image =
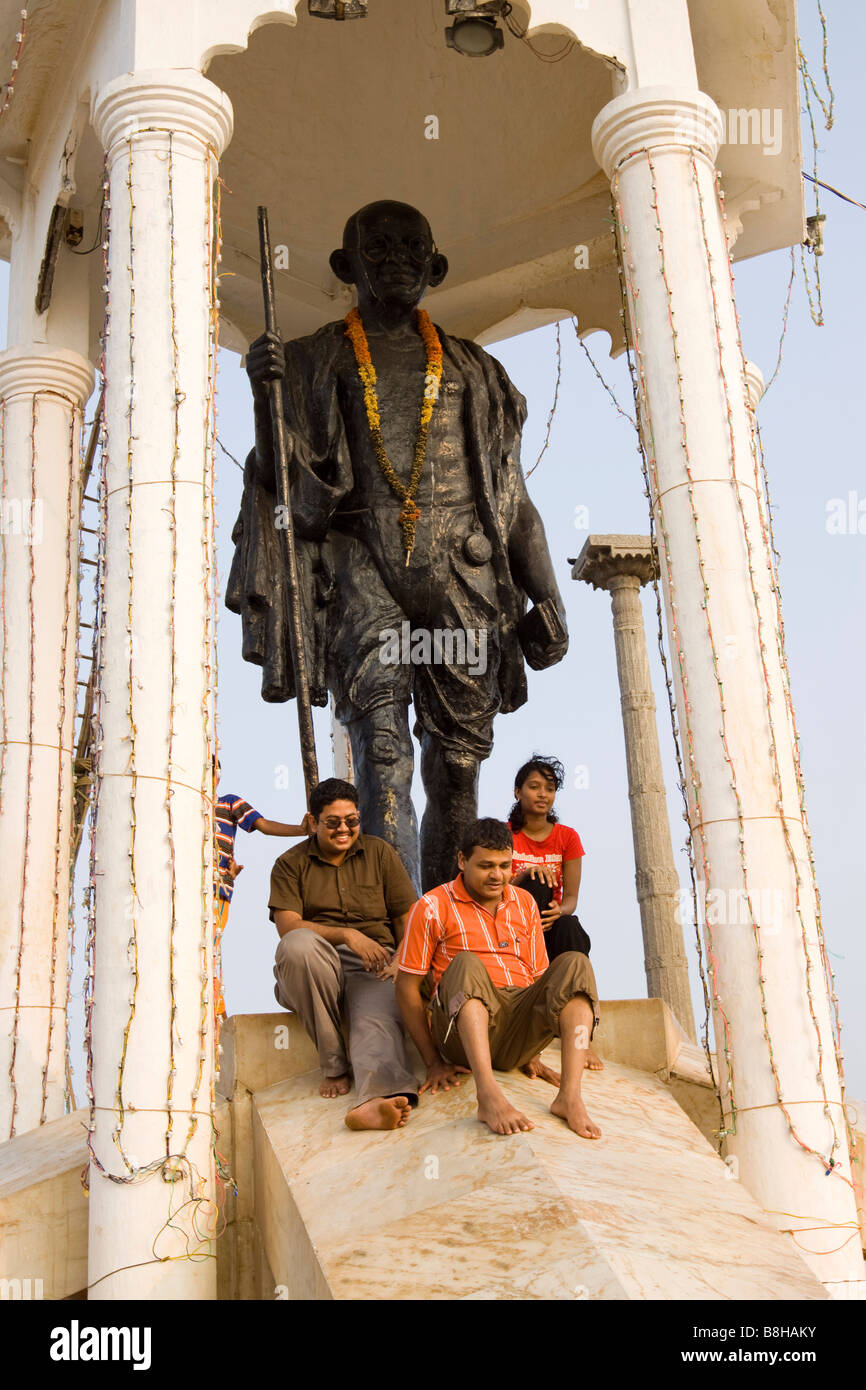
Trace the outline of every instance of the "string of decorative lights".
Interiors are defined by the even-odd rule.
[[[81,773],[78,761],[78,746],[80,735],[76,736],[77,698],[73,705],[72,735],[73,753],[71,798],[72,808],[69,830],[67,905],[66,1000],[64,1075],[65,1079],[64,1109],[67,1115],[76,1109],[76,1102],[73,1077],[70,1003],[72,996],[72,980],[76,950],[75,881],[78,827],[76,819],[78,812],[77,797]],[[85,426],[82,421],[76,468],[81,482],[78,490],[79,502],[77,538],[77,562],[75,586],[75,634],[73,688],[77,693],[80,676],[82,655],[79,644],[82,627],[84,535],[81,520],[85,486],[83,474],[83,433]],[[89,702],[92,698],[93,682],[89,680],[81,715],[82,729],[89,716]]]
[[[673,683],[668,662],[663,621],[658,540],[656,534],[654,510],[652,506],[648,460],[643,434],[638,425],[640,414],[640,392],[628,329],[627,315],[628,301],[624,269],[625,261],[620,234],[620,221],[612,202],[611,213],[621,302],[620,313],[626,345],[626,355],[635,406],[635,417],[628,416],[634,426],[644,485],[644,494],[650,504],[648,510],[651,549],[655,561],[652,579],[657,625],[656,639],[665,684],[677,773],[677,783],[683,803],[683,816],[687,829],[685,842],[692,904],[692,920],[695,932],[698,967],[704,1005],[704,1015],[701,1027],[701,1038],[710,1077],[716,1078],[709,1038],[711,1003],[704,963],[699,914],[697,881],[692,833]],[[720,1108],[720,1120],[723,1127],[724,1119],[720,1090],[716,1084],[715,1092]],[[634,334],[639,333],[634,321]]]
[[[133,693],[135,676],[133,659],[135,647],[133,625],[134,581],[133,510],[133,471],[134,419],[136,404],[136,261],[134,223],[135,215],[133,141],[131,134],[126,137],[127,159],[126,183],[128,207],[128,282],[129,290],[128,369],[129,386],[126,417],[127,505],[126,509],[127,591],[126,624],[127,656],[127,713],[129,753],[128,765],[130,812],[130,843],[128,853],[130,875],[128,909],[131,935],[127,946],[132,978],[128,1017],[123,1032],[116,1087],[116,1124],[112,1138],[128,1171],[132,1174],[134,1167],[123,1149],[122,1134],[124,1118],[123,1079],[139,981],[137,917],[136,828],[137,778],[136,755],[137,727],[135,722]]]
[[[795,886],[795,909],[800,926],[805,962],[805,981],[810,1016],[815,1034],[819,1068],[817,1078],[821,1087],[825,1114],[833,1131],[833,1141],[828,1158],[801,1140],[782,1095],[782,1086],[774,1054],[768,1019],[769,1015],[765,984],[761,931],[752,901],[745,847],[745,830],[742,804],[734,762],[728,758],[739,821],[739,850],[742,876],[755,944],[763,1023],[762,1027],[779,1106],[785,1116],[791,1136],[804,1148],[819,1157],[824,1165],[835,1166],[834,1154],[842,1147],[829,1104],[823,1065],[823,1045],[812,993],[812,963],[808,947],[801,897],[802,881],[784,809],[781,763],[772,709],[773,701],[770,676],[767,666],[765,621],[755,575],[755,556],[742,493],[743,482],[738,475],[734,422],[728,380],[725,367],[720,318],[713,263],[708,237],[704,202],[695,154],[692,149],[691,163],[707,269],[708,285],[712,304],[719,372],[726,412],[732,492],[737,504],[745,547],[750,585],[757,623],[758,646],[761,663],[774,783],[777,790],[777,806],[787,854],[794,872]],[[721,221],[726,233],[723,196],[716,170],[714,184]],[[748,397],[741,346],[739,342],[743,393]]]
[[[5,788],[6,756],[8,737],[6,691],[6,682],[8,666],[8,633],[6,611],[7,583],[6,545],[0,547],[0,634],[2,638],[2,653],[0,657],[0,808],[4,806]],[[7,516],[6,446],[7,425],[5,397],[0,396],[0,515]]]
[[[15,1121],[18,1104],[18,1096],[15,1072],[19,1039],[21,986],[22,982],[27,898],[28,872],[31,844],[35,694],[35,656],[36,634],[34,594],[36,581],[34,547],[29,545],[28,587],[27,607],[29,624],[28,659],[28,734],[26,764],[26,805],[24,813],[25,831],[21,875],[20,915],[15,968],[15,1003],[11,1036],[11,1051],[9,1072],[11,1087],[10,1137],[16,1136]],[[37,500],[36,483],[36,431],[37,395],[33,394],[31,405],[30,444],[30,517],[35,517]]]
[[[557,319],[555,326],[556,356],[556,371],[554,395],[553,402],[548,417],[543,445],[535,463],[524,476],[527,480],[539,465],[550,444],[551,429],[559,398],[562,372],[561,337],[560,323]]]
[[[171,348],[172,412],[172,438],[170,464],[170,498],[167,510],[171,544],[171,563],[169,580],[168,643],[170,648],[167,765],[165,799],[170,880],[169,967],[170,1012],[169,1017],[169,1068],[167,1080],[165,1152],[168,1157],[172,1149],[174,1083],[177,1074],[175,1043],[179,1036],[177,1026],[177,988],[175,935],[177,922],[177,878],[172,776],[174,755],[174,726],[177,688],[176,649],[177,637],[174,623],[178,550],[177,543],[177,472],[180,443],[180,406],[185,397],[180,388],[176,314],[175,259],[175,221],[173,132],[169,131],[166,163],[169,259],[169,332]]]
[[[97,482],[97,504],[98,512],[96,573],[94,583],[94,608],[91,669],[94,674],[94,695],[92,703],[90,744],[91,774],[89,879],[84,896],[87,907],[83,996],[84,1011],[85,1085],[89,1108],[88,1129],[88,1150],[90,1162],[105,1172],[95,1150],[96,1107],[93,1080],[93,1019],[96,931],[97,887],[97,832],[103,774],[103,750],[104,736],[102,718],[106,611],[105,606],[107,518],[108,489],[107,474],[109,450],[108,411],[103,406],[99,422],[99,462]],[[109,256],[111,227],[111,210],[108,156],[106,151],[103,167],[102,233],[103,275],[103,320],[100,342],[100,373],[104,403],[107,378],[106,357],[111,321]],[[84,1190],[89,1191],[89,1169],[86,1165],[81,1176]]]
[[[76,432],[80,424],[78,404],[71,398],[61,397],[67,401],[70,413],[66,511],[64,595],[60,651],[57,756],[57,828],[54,851],[53,894],[51,948],[49,976],[49,1011],[47,1053],[43,1070],[40,1124],[45,1123],[47,1116],[49,1072],[50,1068],[56,1003],[56,976],[59,935],[61,862],[63,849],[63,794],[68,766],[64,753],[64,737],[66,733],[67,687],[69,676],[69,638],[72,582],[72,517],[77,514]],[[65,877],[65,895],[64,929],[68,932],[69,910],[68,871]],[[68,992],[64,1002],[64,1035],[66,1035],[65,1017],[68,1005]],[[57,392],[37,394],[59,396]],[[77,661],[72,667],[77,673]]]
[[[209,755],[210,797],[203,802],[206,818],[205,844],[210,853],[207,891],[209,908],[215,915],[217,906],[218,858],[215,847],[215,810],[217,795],[216,763],[219,751],[218,720],[218,623],[220,588],[215,524],[216,520],[215,504],[217,475],[214,443],[219,442],[224,453],[228,453],[219,440],[217,425],[217,383],[219,348],[219,322],[222,251],[222,222],[221,217],[223,180],[208,167],[205,178],[210,180],[208,203],[211,215],[208,244],[211,248],[211,259],[208,271],[210,315],[208,378],[208,415],[205,464],[208,481],[208,495],[205,500],[208,552],[207,559],[213,570],[210,598],[206,611],[206,621],[204,663],[207,674],[206,749]],[[218,1073],[222,1047],[220,1042],[221,1016],[217,1014],[214,999],[214,1039],[215,1057],[214,1078]],[[216,151],[210,151],[215,169],[217,164]],[[216,1097],[212,1094],[211,1118]],[[211,976],[215,981],[218,971],[214,969]],[[221,972],[221,955],[218,964]]]
[[[207,369],[203,424],[202,495],[204,544],[202,548],[203,636],[202,660],[206,674],[202,692],[203,743],[202,788],[203,794],[209,775],[213,784],[210,708],[212,679],[211,658],[213,639],[211,618],[213,583],[213,496],[210,472],[213,462],[212,428],[214,363],[213,329],[214,309],[213,263],[213,149],[205,143],[203,165],[205,218],[203,241],[204,254],[203,273],[208,296]],[[214,944],[214,917],[212,879],[213,797],[202,797],[203,834],[200,882],[199,995],[199,1044],[195,1084],[192,1090],[189,1124],[183,1148],[185,1155],[197,1129],[199,1099],[213,1027],[211,1000]],[[211,1065],[208,1092],[208,1117],[213,1128],[213,1069]]]
[[[10,77],[5,89],[5,93],[2,105],[0,109],[0,121],[4,117],[13,99],[16,79],[26,35],[28,12],[26,8],[21,8],[20,13],[21,24],[19,30],[16,34],[16,48],[15,55],[11,63]]]
[[[0,630],[2,634],[2,655],[0,669],[0,807],[5,808],[6,764],[8,741],[7,687],[8,659],[7,587],[8,583],[6,545],[0,546]],[[0,512],[5,517],[7,513],[6,443],[7,435],[7,401],[3,396],[0,400]]]
[[[812,160],[815,218],[820,219],[821,213],[818,172],[818,139],[812,102],[813,94],[823,111],[826,130],[832,129],[834,96],[830,82],[827,61],[827,33],[826,22],[819,0],[817,0],[823,35],[823,67],[828,94],[826,103],[811,75],[799,37],[797,41],[797,60],[809,123],[812,143]],[[814,299],[805,257],[804,246],[800,246],[800,260],[811,317],[816,326],[823,326],[824,321],[819,261],[817,254],[815,258],[815,295]]]
[[[205,507],[210,560],[213,568],[212,596],[208,609],[210,632],[206,639],[205,659],[209,691],[207,753],[213,753],[209,764],[211,774],[210,799],[203,799],[205,830],[204,843],[210,852],[207,886],[210,910],[215,914],[217,906],[218,858],[215,847],[214,820],[217,792],[216,760],[219,750],[218,692],[219,688],[218,631],[220,584],[215,530],[216,466],[215,443],[220,442],[217,427],[218,406],[217,400],[219,344],[219,315],[223,233],[222,226],[222,192],[224,184],[219,176],[216,150],[211,150],[213,170],[205,170],[210,180],[210,195],[207,202],[211,210],[210,244],[212,257],[209,276],[211,313],[209,373],[210,430],[206,445],[206,464],[209,480],[209,495]],[[227,1161],[218,1148],[219,1132],[216,1125],[215,1104],[215,1083],[221,1069],[222,1045],[220,1040],[221,1020],[214,1007],[214,1042],[215,1064],[211,1072],[210,1105],[211,1142],[217,1198],[217,1227],[214,1238],[226,1227],[225,1206],[229,1186],[237,1197],[237,1189]]]
[[[850,1150],[854,1151],[855,1141],[845,1102],[845,1083],[838,998],[823,929],[823,917],[811,834],[806,809],[805,785],[799,750],[800,740],[794,707],[787,656],[779,574],[780,557],[775,541],[766,462],[756,413],[750,413],[752,458],[762,535],[774,608],[776,638],[786,711],[791,733],[791,747],[800,814],[810,865],[810,888],[814,897],[816,927],[822,958],[826,986],[831,1006],[831,1016],[843,1111]],[[733,293],[733,272],[730,259],[728,264],[738,345],[744,372],[745,365],[738,311]],[[724,200],[717,177],[717,188],[723,224],[726,228]],[[809,959],[804,927],[803,932],[804,951]]]
[[[835,98],[829,74],[828,55],[828,31],[827,24],[820,0],[815,0],[822,31],[822,69],[827,90],[827,100],[825,101],[812,77],[798,41],[798,60],[802,65],[804,79],[808,84],[821,107],[825,120],[827,130],[831,129],[834,123],[833,110],[835,102]]]
[[[640,385],[640,408],[648,433],[648,460],[662,536],[667,576],[668,603],[680,677],[694,812],[700,837],[704,892],[704,917],[707,933],[707,953],[710,965],[713,1003],[722,1025],[727,1088],[731,1103],[731,1125],[724,1123],[719,1132],[720,1139],[736,1132],[735,1080],[731,1045],[730,1024],[719,993],[717,960],[706,903],[712,886],[712,869],[706,839],[699,778],[696,761],[686,666],[679,635],[676,587],[671,565],[669,540],[659,479],[645,371],[636,330],[635,347]],[[693,495],[693,478],[686,425],[684,391],[679,361],[678,338],[664,254],[664,244],[653,161],[649,149],[630,151],[626,158],[641,154],[646,157],[652,187],[661,276],[667,297],[667,309],[679,396],[681,440],[700,576],[704,590],[703,608],[706,614],[707,587]],[[636,294],[629,273],[633,268],[628,249],[624,212],[618,198],[619,170],[615,170],[612,187],[623,243],[625,276],[632,310],[632,321],[637,325]],[[719,662],[710,630],[711,656],[717,674]]]

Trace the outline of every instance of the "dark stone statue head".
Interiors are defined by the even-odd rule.
[[[331,253],[330,264],[336,276],[345,283],[356,286],[361,313],[371,308],[413,311],[428,288],[438,286],[447,275],[448,261],[436,248],[428,221],[418,210],[404,203],[385,200],[369,204],[353,214],[346,223],[342,248]]]

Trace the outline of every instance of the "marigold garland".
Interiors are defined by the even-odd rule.
[[[410,478],[408,487],[401,481],[387,455],[382,436],[376,383],[377,379],[359,310],[354,308],[345,316],[346,332],[352,345],[363,389],[366,413],[375,453],[384,477],[403,504],[399,516],[408,566],[414,548],[416,524],[422,514],[414,499],[425,463],[429,426],[439,394],[443,369],[442,348],[434,325],[428,314],[422,309],[416,309],[416,325],[425,347],[426,365],[424,392]]]

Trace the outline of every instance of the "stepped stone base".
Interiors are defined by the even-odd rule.
[[[511,1072],[502,1078],[503,1089],[537,1127],[517,1136],[494,1136],[476,1121],[474,1083],[423,1100],[404,1129],[393,1133],[352,1133],[342,1124],[346,1101],[319,1098],[317,1070],[271,1086],[253,1096],[256,1221],[279,1296],[295,1299],[793,1299],[825,1299],[824,1289],[685,1115],[662,1081],[611,1062],[603,1072],[586,1076],[586,1104],[605,1135],[597,1144],[580,1140],[548,1111],[553,1088]],[[557,1049],[550,1048],[545,1059],[557,1066]]]
[[[513,1072],[501,1077],[504,1089],[537,1126],[529,1135],[495,1137],[476,1121],[474,1083],[423,1101],[404,1130],[389,1134],[352,1134],[342,1124],[347,1100],[324,1101],[319,1095],[315,1050],[295,1018],[285,1013],[233,1017],[226,1022],[216,1121],[219,1147],[238,1187],[224,1194],[225,1227],[217,1242],[220,1299],[571,1299],[822,1299],[824,1289],[714,1152],[718,1109],[704,1055],[687,1040],[661,1000],[605,1001],[595,1044],[607,1067],[586,1079],[587,1106],[605,1133],[600,1144],[580,1140],[547,1112],[553,1089]],[[79,1181],[86,1162],[86,1110],[81,1110],[0,1145],[0,1298],[82,1298],[87,1284],[87,1200]],[[851,1103],[857,1142],[854,1180],[863,1181],[866,1106]]]

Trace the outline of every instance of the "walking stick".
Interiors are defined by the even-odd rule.
[[[274,449],[277,496],[288,524],[282,528],[282,554],[287,580],[290,638],[305,789],[308,807],[310,791],[319,780],[302,623],[295,542],[291,505],[285,430],[282,379],[269,382],[271,418]],[[276,312],[267,208],[258,206],[261,271],[266,329],[270,333],[277,333]]]

